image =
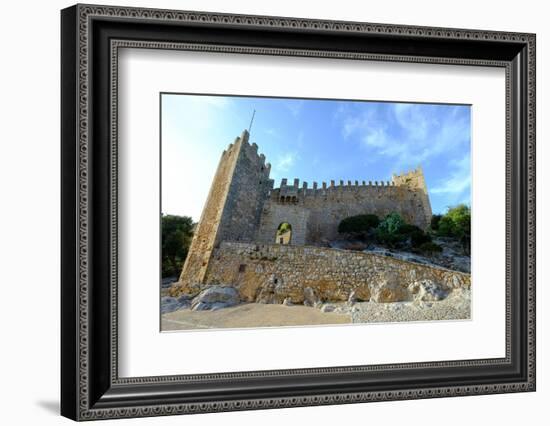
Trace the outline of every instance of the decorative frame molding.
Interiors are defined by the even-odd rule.
[[[81,5],[62,10],[62,381],[62,414],[76,420],[192,413],[498,393],[535,390],[535,37],[531,34],[255,16]],[[210,51],[248,54],[309,56],[342,59],[433,63],[503,67],[506,71],[506,358],[440,362],[175,376],[119,378],[117,364],[117,125],[118,49],[122,47]],[[414,386],[406,378],[409,372],[425,373],[434,385]],[[333,43],[326,49],[300,39],[309,32],[319,35]],[[207,32],[212,27],[233,36],[223,44],[214,42]],[[268,46],[254,46],[248,36],[249,31],[266,37]],[[224,392],[223,386],[236,379],[243,383],[242,389],[235,393]],[[298,390],[296,377],[310,384]],[[260,387],[268,397],[254,397]],[[341,389],[330,391],[337,379]],[[480,377],[480,368],[487,372],[488,377]],[[412,46],[415,55],[403,53]],[[457,385],[459,378],[471,384]],[[390,377],[382,382],[380,373]],[[358,50],[358,41],[367,46]],[[182,30],[177,37],[174,28]]]

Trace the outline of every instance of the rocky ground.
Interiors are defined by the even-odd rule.
[[[301,305],[281,304],[240,303],[232,287],[222,287],[214,286],[192,299],[184,296],[180,298],[163,297],[161,305],[161,330],[166,331],[197,329],[294,326],[334,324],[445,320],[464,320],[470,318],[470,289],[455,289],[443,298],[436,297],[432,294],[424,293],[424,297],[419,297],[412,301],[387,303],[372,302],[359,302],[319,303],[312,307]]]
[[[463,254],[460,244],[448,238],[434,238],[433,242],[442,247],[442,252],[430,256],[424,255],[410,251],[391,249],[373,244],[366,243],[362,241],[339,240],[330,242],[329,245],[332,248],[342,249],[363,251],[395,258],[416,263],[434,266],[438,266],[461,272],[470,273],[470,257]]]
[[[373,302],[359,302],[351,306],[347,305],[340,307],[336,307],[333,312],[337,313],[342,312],[348,312],[351,316],[353,323],[391,322],[416,321],[449,320],[459,320],[470,319],[471,298],[469,289],[456,289],[449,294],[445,299],[438,301],[430,301],[430,302],[418,300],[410,302],[377,303]]]

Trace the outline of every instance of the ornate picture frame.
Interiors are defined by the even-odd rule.
[[[272,408],[531,391],[535,391],[535,34],[347,22],[87,5],[77,5],[61,11],[62,91],[61,150],[62,230],[61,335],[62,339],[61,414],[75,420],[86,420]],[[496,67],[506,70],[506,190],[506,332],[506,357],[451,361],[322,367],[316,368],[144,377],[119,377],[117,297],[118,221],[117,129],[118,49],[123,48],[206,51],[284,56]]]

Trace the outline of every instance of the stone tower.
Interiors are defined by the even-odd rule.
[[[254,240],[259,223],[264,202],[273,186],[273,181],[269,179],[270,169],[270,164],[265,162],[265,155],[258,155],[258,145],[249,143],[249,133],[245,130],[222,154],[201,217],[194,234],[186,261],[179,279],[181,285],[188,288],[203,283],[212,252],[224,240],[250,242]]]
[[[432,211],[427,187],[422,168],[418,167],[417,169],[401,175],[394,174],[392,177],[392,181],[395,185],[409,188],[413,193],[413,206],[417,212],[418,216],[417,221],[420,227],[425,229],[430,225],[432,216]]]

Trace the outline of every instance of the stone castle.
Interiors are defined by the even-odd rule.
[[[270,165],[255,143],[249,144],[249,133],[245,130],[222,154],[199,222],[196,229],[179,281],[173,288],[173,294],[195,293],[208,284],[232,285],[240,288],[242,300],[255,301],[264,287],[279,286],[280,298],[289,297],[296,303],[300,302],[302,288],[311,287],[322,293],[321,287],[336,289],[335,294],[347,286],[351,290],[364,281],[365,274],[378,269],[366,268],[377,255],[347,252],[327,248],[330,241],[338,238],[337,228],[341,220],[352,215],[370,213],[382,217],[397,211],[407,222],[425,229],[429,226],[432,214],[428,193],[422,170],[418,169],[402,175],[394,175],[389,182],[343,181],[308,185],[296,178],[291,185],[285,178],[277,189],[270,177]],[[319,258],[326,263],[337,262],[331,270],[304,273],[313,265],[319,263]],[[358,268],[366,270],[358,274],[345,268],[347,255],[348,260],[353,258]],[[291,231],[291,237],[279,238],[280,224],[288,224]],[[401,262],[396,260],[381,258],[381,262]],[[421,270],[426,268],[415,264],[412,269]],[[285,265],[278,264],[278,258],[285,259]]]

